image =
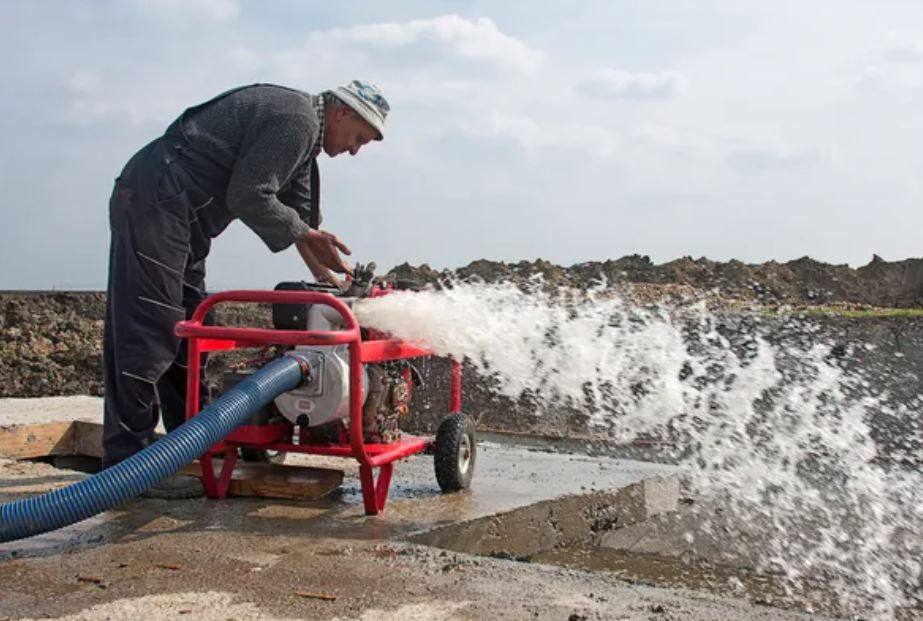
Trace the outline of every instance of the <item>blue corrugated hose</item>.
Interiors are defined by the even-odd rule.
[[[243,423],[254,413],[281,394],[297,387],[303,381],[304,373],[298,359],[287,356],[273,361],[234,387],[197,415],[148,447],[125,460],[77,483],[45,494],[0,505],[0,542],[17,540],[73,524],[112,508],[133,497],[178,471]]]

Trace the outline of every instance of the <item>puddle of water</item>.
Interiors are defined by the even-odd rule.
[[[525,559],[531,562],[551,564],[594,572],[604,571],[613,573],[617,578],[626,582],[660,587],[699,590],[745,598],[753,603],[825,614],[841,614],[845,612],[838,608],[836,595],[830,587],[815,581],[805,582],[802,594],[796,597],[791,594],[784,576],[759,574],[754,571],[702,562],[689,564],[674,558],[639,554],[601,548],[559,548],[540,553]]]
[[[688,478],[690,495],[718,503],[731,518],[719,525],[701,524],[731,541],[753,537],[760,542],[758,573],[777,576],[787,591],[802,599],[813,590],[812,577],[821,577],[843,610],[864,609],[869,617],[892,618],[897,609],[919,605],[923,588],[923,475],[915,470],[882,465],[872,431],[872,419],[883,414],[896,420],[918,420],[923,396],[896,407],[865,372],[842,364],[843,346],[826,341],[820,328],[800,320],[765,319],[756,315],[715,316],[697,301],[671,306],[631,307],[601,288],[586,293],[548,294],[538,282],[530,289],[512,285],[455,284],[451,289],[391,295],[358,303],[355,309],[361,323],[409,339],[425,339],[439,354],[450,354],[473,365],[495,392],[515,399],[525,395],[543,411],[578,410],[589,416],[590,432],[620,443],[642,437],[665,440],[677,446],[673,457]],[[909,446],[920,446],[923,433],[918,424],[905,439]]]

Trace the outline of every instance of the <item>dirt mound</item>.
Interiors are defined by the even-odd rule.
[[[845,265],[831,265],[805,257],[784,263],[772,261],[760,264],[748,264],[738,261],[718,262],[703,258],[685,257],[661,264],[654,264],[648,256],[632,255],[615,260],[583,263],[564,268],[541,259],[535,261],[510,263],[479,260],[459,269],[438,271],[425,264],[418,267],[405,263],[391,270],[396,277],[437,285],[453,280],[497,282],[502,281],[525,282],[539,276],[548,287],[570,286],[584,288],[605,283],[608,287],[627,291],[652,291],[651,286],[662,293],[678,290],[719,297],[729,302],[738,301],[761,306],[802,306],[839,303],[864,306],[909,308],[923,306],[923,258],[888,263],[876,255],[868,265],[855,269]]]
[[[643,304],[679,297],[702,296],[723,305],[796,306],[838,303],[886,307],[923,307],[923,258],[889,263],[876,256],[868,265],[856,269],[817,262],[807,257],[786,263],[745,264],[738,261],[721,262],[686,257],[656,266],[647,256],[632,255],[615,260],[583,263],[564,268],[544,260],[509,263],[480,260],[456,270],[435,271],[425,264],[417,267],[404,263],[390,272],[400,278],[439,285],[452,279],[525,282],[540,275],[547,287],[589,287],[604,282],[609,288]],[[102,394],[101,345],[106,295],[97,292],[0,292],[0,397],[27,397],[76,394]],[[268,326],[270,309],[263,305],[224,305],[219,312],[218,322],[227,325]]]
[[[0,397],[25,397],[82,394],[102,394],[101,342],[105,312],[105,294],[94,293],[8,294],[0,294],[0,374],[3,380],[0,390]]]

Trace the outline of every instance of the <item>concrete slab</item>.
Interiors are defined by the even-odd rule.
[[[414,456],[397,464],[386,513],[375,518],[365,517],[361,502],[361,492],[355,461],[299,455],[289,455],[285,463],[342,468],[347,473],[343,485],[330,498],[307,502],[270,501],[261,506],[259,518],[265,518],[267,510],[287,525],[304,517],[306,510],[312,521],[311,527],[329,535],[384,539],[416,535],[439,527],[496,515],[562,497],[576,495],[598,504],[608,496],[593,497],[591,492],[614,492],[651,478],[674,476],[672,467],[606,458],[549,453],[492,444],[480,444],[478,454],[473,489],[460,494],[442,495],[434,476],[432,456]],[[0,544],[0,556],[52,553],[54,548],[73,549],[86,541],[97,542],[111,537],[118,538],[147,522],[151,512],[160,513],[148,500],[136,500],[113,512],[113,519],[99,518],[89,521],[94,525],[81,524],[19,543]],[[241,498],[228,501],[173,501],[169,506],[204,529],[259,530],[261,519],[253,520],[254,505]],[[6,502],[22,495],[21,485],[16,484],[15,469],[24,465],[8,463],[7,468],[0,470],[6,486],[0,487],[0,500]],[[38,477],[30,477],[30,492],[36,492],[42,485],[59,486],[60,471],[48,468]],[[631,519],[631,524],[650,515],[644,493],[646,488],[640,488],[643,512]],[[661,500],[651,500],[650,505],[659,511],[672,509]],[[69,473],[65,479],[70,483],[77,474]]]
[[[349,478],[341,496],[326,501],[298,502],[243,498],[220,501],[202,499],[178,501],[138,500],[79,525],[29,540],[0,545],[0,620],[47,618],[73,621],[95,619],[253,619],[432,620],[497,618],[553,620],[572,619],[797,619],[818,618],[700,592],[659,589],[622,582],[607,575],[451,552],[403,541],[424,527],[464,516],[486,516],[497,507],[526,509],[531,499],[550,492],[570,491],[566,482],[604,490],[611,480],[632,480],[651,471],[647,465],[600,463],[579,456],[543,455],[516,448],[483,446],[479,485],[471,493],[438,496],[427,459],[423,455],[400,465],[394,501],[385,514],[371,518],[362,516],[357,484]],[[0,496],[5,500],[79,479],[83,474],[53,469],[44,463],[0,461]],[[507,499],[505,489],[528,488]]]
[[[344,484],[337,493],[317,501],[291,501],[256,498],[165,500],[139,499],[80,524],[24,541],[0,544],[0,619],[134,619],[138,618],[251,619],[480,619],[499,616],[512,619],[804,619],[808,616],[699,592],[660,589],[624,583],[608,575],[460,553],[430,546],[454,547],[459,528],[468,528],[466,546],[481,533],[491,536],[489,524],[503,525],[511,541],[539,542],[529,549],[573,543],[675,508],[678,485],[673,467],[601,457],[546,452],[485,442],[479,448],[473,489],[462,494],[440,495],[429,456],[419,455],[397,464],[388,508],[381,516],[364,516],[354,461],[289,455],[285,462],[341,467],[347,472]],[[86,475],[37,463],[0,460],[0,503],[70,483]]]
[[[72,422],[78,422],[94,424],[103,424],[103,398],[94,396],[76,395],[70,396],[31,398],[0,398],[0,428],[7,428],[21,425],[50,424]],[[154,430],[159,433],[165,433],[162,420]]]
[[[103,399],[99,397],[85,396],[68,396],[64,397],[26,398],[0,398],[0,427],[5,426],[46,423],[55,423],[76,421],[103,422]]]
[[[531,445],[525,447],[483,442],[479,444],[473,491],[447,496],[439,494],[431,456],[418,455],[402,461],[396,466],[390,494],[386,521],[390,528],[403,534],[418,534],[439,526],[456,524],[506,512],[563,496],[615,491],[649,479],[636,494],[641,504],[630,521],[635,522],[655,514],[675,510],[677,500],[676,469],[672,466],[607,457],[543,451]],[[0,424],[21,425],[28,420],[34,423],[98,420],[101,415],[101,399],[88,397],[58,397],[52,398],[0,400]],[[304,465],[345,470],[347,476],[341,488],[325,511],[333,522],[364,517],[356,460],[289,454],[283,460],[286,465]],[[667,483],[659,483],[663,475]],[[0,499],[5,499],[1,488]]]

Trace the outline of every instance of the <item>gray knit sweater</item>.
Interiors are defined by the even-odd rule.
[[[273,85],[256,85],[233,91],[210,102],[186,111],[166,132],[181,132],[192,152],[189,156],[189,171],[216,200],[196,214],[204,233],[209,237],[217,236],[233,219],[238,218],[258,235],[274,253],[286,248],[310,229],[307,223],[311,208],[311,179],[313,163],[323,144],[323,97]]]

